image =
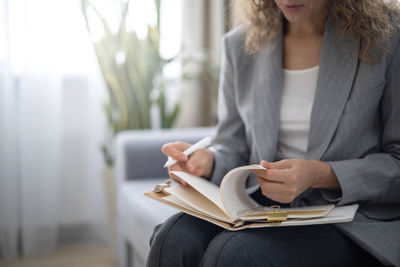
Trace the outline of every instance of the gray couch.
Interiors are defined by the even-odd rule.
[[[208,135],[213,135],[213,128],[191,128],[189,129],[157,130],[144,130],[126,131],[122,132],[117,136],[116,143],[116,163],[115,167],[117,182],[117,217],[116,221],[117,229],[117,259],[119,267],[133,266],[137,267],[144,266],[149,250],[149,239],[154,228],[157,224],[161,223],[178,211],[143,195],[145,191],[152,190],[154,186],[168,178],[167,170],[162,167],[167,158],[161,152],[161,146],[165,143],[178,140],[193,143]]]

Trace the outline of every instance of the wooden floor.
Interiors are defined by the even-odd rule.
[[[39,257],[25,258],[11,261],[0,258],[0,267],[116,267],[113,254],[109,247],[92,245],[80,245],[78,246],[73,246],[60,248],[56,250],[51,254]]]

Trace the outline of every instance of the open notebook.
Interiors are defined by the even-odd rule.
[[[172,172],[188,183],[191,186],[183,186],[179,184],[171,186],[168,180],[165,184],[157,185],[153,191],[146,192],[145,195],[169,205],[189,214],[208,221],[229,230],[238,230],[249,228],[279,226],[288,226],[333,223],[352,221],[358,206],[357,204],[347,206],[337,207],[334,205],[314,206],[290,208],[280,208],[279,206],[265,207],[258,205],[248,194],[245,187],[245,183],[248,176],[255,169],[265,169],[259,165],[249,165],[233,169],[225,175],[219,187],[207,180],[184,172]]]

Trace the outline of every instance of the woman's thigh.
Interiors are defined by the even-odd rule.
[[[213,238],[224,229],[200,219],[183,213],[178,213],[169,218],[165,223],[156,227],[150,242],[151,246],[150,252],[147,261],[147,266],[198,266],[203,255],[208,245]]]
[[[209,244],[201,262],[203,266],[380,266],[379,262],[373,257],[355,244],[332,225],[312,225],[314,226],[290,227],[281,227],[250,229],[234,232],[224,231],[215,236]]]

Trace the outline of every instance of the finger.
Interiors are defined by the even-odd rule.
[[[172,165],[175,166],[175,165],[178,166],[181,170],[182,171],[198,176],[199,176],[197,172],[196,174],[197,168],[193,166],[192,167],[188,167],[188,166],[187,162],[177,162],[179,163]]]
[[[292,161],[287,159],[283,160],[275,162],[269,163],[270,168],[273,169],[288,169],[292,167]]]
[[[179,163],[177,164],[175,164],[168,167],[168,170],[169,172],[174,171],[184,171],[182,167],[181,167]]]
[[[257,177],[265,178],[266,176],[266,171],[264,170],[255,170],[254,169],[253,174]]]
[[[278,169],[271,169],[267,170],[257,170],[252,172],[257,176],[255,177],[261,178],[265,180],[283,183],[285,183],[290,175],[290,170],[286,169],[282,170]]]
[[[186,185],[187,185],[187,183],[181,179],[181,178],[171,172],[174,171],[184,171],[179,164],[175,164],[169,167],[168,168],[168,173],[171,179],[181,184]]]
[[[273,182],[267,181],[263,180],[265,181],[261,181],[262,192],[265,194],[267,193],[280,194],[288,194],[292,193],[290,188],[286,185],[282,183]]]
[[[258,178],[262,178],[261,179],[267,180],[267,171],[265,170],[255,170],[254,172],[253,170],[253,174]]]
[[[275,201],[277,201],[283,203],[287,203],[291,202],[293,198],[292,195],[292,194],[286,192],[282,192],[275,188],[275,189],[272,190],[278,190],[275,192],[270,192],[273,191],[268,189],[271,188],[271,184],[265,184],[265,182],[266,181],[262,180],[261,181],[260,187],[263,195]],[[280,184],[275,183],[275,185],[279,185]],[[274,182],[271,183],[274,184]]]
[[[282,183],[288,183],[289,179],[290,179],[291,171],[288,169],[270,169],[266,171],[264,176],[263,177],[265,180],[277,182]]]
[[[189,171],[193,173],[199,167],[200,163],[199,161],[202,160],[199,158],[199,154],[195,152],[195,153],[191,155],[186,163],[186,166]]]
[[[264,160],[263,159],[260,163],[261,166],[265,168],[265,169],[257,169],[252,172],[257,176],[259,175],[260,176],[264,177],[266,173],[266,169],[267,170],[271,167],[270,166],[269,162],[268,162]]]
[[[187,166],[187,162],[178,162],[178,163],[174,165],[176,165],[183,171],[188,173],[192,173],[191,172],[188,168]]]
[[[171,179],[185,186],[188,186],[188,184],[183,180],[179,177],[171,172],[169,172],[169,177],[170,175]]]
[[[186,163],[187,168],[196,176],[203,176],[207,167],[207,164],[209,164],[208,160],[209,160],[208,156],[206,149],[200,149],[191,155]]]
[[[262,160],[260,165],[265,168],[268,169],[272,168],[270,167],[270,163],[264,160]]]
[[[185,162],[189,158],[181,151],[183,151],[180,146],[181,145],[173,144],[170,143],[168,144],[163,145],[162,149],[162,153],[176,160]]]
[[[192,145],[184,142],[177,141],[179,142],[175,142],[173,143],[176,148],[181,151],[183,151],[187,149]]]
[[[261,188],[263,187],[265,182],[266,182],[266,180],[262,178],[256,177],[258,183]],[[271,182],[270,180],[269,182]]]
[[[162,150],[161,148],[162,153],[174,159],[178,160],[183,161],[187,160],[187,156],[183,153],[184,149],[181,149],[180,146],[175,143],[171,143],[163,145]]]
[[[186,162],[177,162],[179,163],[175,164],[168,168],[169,171],[181,171],[192,174],[193,175],[200,176],[197,172],[196,168],[195,170],[193,170],[188,168]]]

